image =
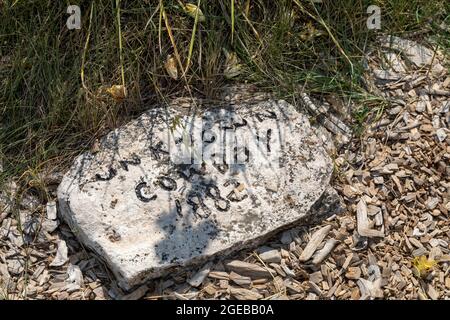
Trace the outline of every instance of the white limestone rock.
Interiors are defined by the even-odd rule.
[[[433,51],[411,40],[403,39],[399,37],[393,36],[385,36],[380,39],[382,47],[383,47],[399,51],[403,54],[405,58],[409,60],[413,63],[418,67],[423,67],[432,64],[434,55]]]
[[[61,215],[81,241],[105,260],[118,279],[121,286],[128,289],[149,279],[167,274],[175,267],[202,262],[218,254],[224,254],[260,243],[266,237],[314,214],[320,206],[320,201],[325,201],[324,210],[330,210],[334,197],[328,190],[332,171],[332,162],[319,139],[312,130],[307,118],[286,102],[269,100],[258,104],[230,105],[227,109],[211,108],[189,113],[170,108],[152,109],[130,123],[113,131],[104,138],[96,154],[86,153],[78,157],[58,188],[58,197]]]

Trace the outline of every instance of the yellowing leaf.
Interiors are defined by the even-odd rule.
[[[169,55],[166,60],[165,65],[166,70],[170,77],[176,80],[178,78],[178,74],[177,65],[175,58],[171,55]]]
[[[311,22],[308,22],[300,35],[301,40],[305,41],[309,41],[316,37],[317,37],[321,36],[325,34],[323,31],[319,30],[317,30]]]
[[[197,7],[197,5],[190,3],[189,3],[184,6],[184,8],[185,12],[190,16],[195,19],[195,18],[197,14],[197,9],[198,11],[198,20],[199,22],[203,22],[206,20],[200,8]]]
[[[415,269],[415,272],[417,276],[422,277],[426,276],[429,271],[437,264],[437,262],[433,260],[428,260],[425,256],[421,256],[419,257],[415,257],[412,262]]]
[[[112,86],[106,90],[116,101],[121,101],[125,99],[127,95],[127,91],[124,85],[114,85]]]
[[[178,115],[176,115],[173,120],[172,122],[171,129],[170,127],[171,132],[175,132],[174,131],[177,127],[181,125],[181,117]]]
[[[242,70],[242,66],[239,62],[237,55],[233,52],[228,52],[225,50],[226,59],[225,63],[224,76],[228,79],[235,77],[240,74]]]

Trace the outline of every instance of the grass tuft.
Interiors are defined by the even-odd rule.
[[[252,83],[285,99],[295,100],[301,87],[316,95],[333,94],[366,106],[354,115],[360,124],[373,109],[380,108],[379,102],[367,95],[361,84],[363,54],[380,32],[366,29],[366,8],[373,4],[380,6],[382,15],[382,32],[408,36],[417,39],[431,39],[431,46],[437,46],[448,53],[450,46],[450,34],[439,26],[444,22],[450,25],[450,3],[446,0],[348,0],[313,2],[309,0],[237,0],[197,1],[190,3],[200,8],[204,19],[200,19],[198,10],[193,18],[185,13],[184,8],[189,1],[161,0],[71,1],[82,10],[82,30],[68,30],[66,26],[68,1],[35,0],[23,1],[0,1],[0,141],[0,154],[7,175],[20,174],[28,170],[37,171],[46,167],[64,167],[80,152],[88,148],[95,139],[154,105],[161,104],[176,96],[191,95],[214,99],[223,86],[231,82]],[[224,52],[234,52],[242,65],[239,76],[226,80],[224,73],[226,59]],[[128,97],[123,101],[116,101],[106,93],[106,88],[119,84],[126,85]],[[169,55],[174,56],[182,76],[175,80],[166,73],[164,63]]]

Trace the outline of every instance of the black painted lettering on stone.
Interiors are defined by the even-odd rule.
[[[246,157],[244,161],[246,163],[250,162],[249,161],[249,158],[250,152],[248,148],[246,147],[244,147],[244,153]],[[238,162],[238,147],[234,147],[234,160],[235,162],[233,163],[237,164]]]
[[[214,200],[214,204],[216,208],[220,211],[228,211],[230,207],[230,202],[222,197],[221,197],[219,188],[217,186],[213,185],[208,185],[206,191],[206,195]]]
[[[208,218],[211,213],[211,211],[205,204],[200,194],[196,192],[192,192],[188,194],[186,201],[192,208],[193,211],[195,215],[201,218]],[[197,210],[201,207],[205,214],[206,215],[200,215]]]
[[[222,164],[217,164],[214,160],[213,165],[220,173],[225,174],[229,168],[228,164],[225,163],[225,162]]]
[[[203,130],[202,135],[202,141],[205,143],[212,143],[216,140],[216,136],[210,131],[206,130]],[[209,140],[205,140],[205,132],[211,132],[211,138],[210,136]]]
[[[159,177],[158,176],[157,184],[163,189],[167,191],[173,191],[177,189],[177,184],[175,180],[169,177],[163,176]]]
[[[227,200],[223,198],[218,199],[214,200],[214,204],[217,210],[224,212],[228,211],[230,208],[230,202]]]
[[[234,128],[238,128],[240,127],[247,126],[248,123],[246,119],[242,119],[242,122],[241,123],[237,122],[233,124],[234,126]]]
[[[189,180],[192,176],[191,172],[190,170],[186,170],[189,172],[188,173],[187,175],[186,172],[181,170],[178,170],[178,172],[182,178],[189,181]]]
[[[218,187],[214,185],[208,185],[206,188],[206,194],[213,199],[221,198],[220,197],[220,191]]]
[[[117,170],[111,167],[110,167],[108,171],[108,175],[105,177],[99,174],[96,174],[95,177],[97,181],[108,181],[115,177],[117,174]]]
[[[263,118],[261,114],[260,113],[256,113],[255,115],[258,121],[261,122],[263,121]]]
[[[186,203],[190,205],[195,214],[199,207],[199,195],[196,193],[190,193],[187,195],[186,202]],[[194,199],[197,199],[197,201],[194,201]]]
[[[123,160],[119,161],[119,163],[124,170],[127,171],[128,171],[128,165],[137,165],[141,164],[141,160],[137,155],[133,155],[131,160]]]
[[[249,195],[245,195],[239,198],[234,190],[233,190],[225,197],[232,202],[240,202],[247,198],[248,196]],[[231,183],[236,189],[240,184],[240,183],[238,180],[234,179],[228,179],[223,185],[224,187],[228,187]]]
[[[265,111],[267,112],[266,115],[267,118],[276,119],[277,119],[277,116],[275,112],[271,111]]]
[[[151,145],[150,148],[152,155],[154,159],[161,159],[161,154],[163,155],[167,155],[170,153],[162,149],[163,143],[162,141],[159,141],[155,146]]]
[[[242,197],[238,198],[234,190],[233,190],[225,197],[232,202],[240,202],[247,198],[249,196],[247,195],[243,195]]]
[[[265,111],[265,113],[256,113],[255,115],[259,122],[261,122],[265,119],[263,118],[276,119],[277,119],[277,116],[275,112],[271,111]]]
[[[177,198],[175,201],[177,213],[181,218],[182,215],[182,207],[180,202]]]
[[[266,142],[268,154],[269,153],[271,152],[270,143],[272,131],[272,129],[268,129],[267,132],[267,138]]]
[[[227,187],[231,184],[235,187],[239,186],[239,184],[240,184],[238,180],[234,179],[228,179],[228,180],[224,182],[223,186],[226,187]]]
[[[232,126],[223,126],[222,129],[228,130],[232,130],[237,129],[237,128],[246,126],[248,124],[247,120],[243,119],[242,122],[238,123],[240,122],[235,122],[230,125]]]
[[[192,178],[192,176],[196,174],[199,175],[204,175],[205,173],[206,168],[202,165],[202,170],[198,170],[192,167],[186,168],[183,166],[191,166],[189,165],[184,165],[181,167],[182,168],[177,170],[178,174],[184,179],[188,181]]]
[[[157,195],[155,194],[154,194],[149,197],[144,196],[142,192],[144,188],[147,188],[148,186],[146,182],[140,182],[135,188],[135,192],[138,199],[143,202],[147,202],[146,203],[157,199]]]
[[[234,126],[232,122],[232,118],[230,117],[226,117],[225,119],[220,122],[221,129],[224,130],[233,130],[234,128]]]
[[[205,214],[200,217],[202,218],[208,218],[211,214],[212,213],[210,209],[204,204],[203,199],[200,199],[200,204],[202,209],[204,213]],[[199,215],[198,213],[197,211],[197,215]]]

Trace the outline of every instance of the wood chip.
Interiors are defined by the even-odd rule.
[[[229,274],[227,272],[219,271],[210,271],[208,275],[208,277],[221,280],[228,280],[229,278]]]
[[[252,282],[251,278],[249,277],[243,276],[236,273],[232,271],[231,273],[230,271],[230,280],[237,284],[237,285],[244,286],[249,286]]]
[[[50,262],[50,266],[58,267],[64,265],[68,260],[68,249],[65,241],[64,240],[60,240],[58,244],[57,252],[55,257],[51,263]]]
[[[247,276],[253,279],[262,278],[266,278],[271,277],[273,273],[275,276],[275,271],[261,267],[259,265],[236,260],[233,261],[226,264],[226,268],[231,271],[233,271],[241,275],[246,276]]]
[[[196,273],[187,281],[191,286],[196,287],[200,286],[204,280],[208,275],[210,273],[210,269],[212,265],[211,261],[210,263],[208,263],[201,269]]]
[[[376,280],[372,282],[365,279],[359,279],[357,282],[358,285],[361,293],[361,299],[374,298],[383,298],[384,294],[382,290],[381,289],[381,279]]]
[[[238,300],[255,300],[262,299],[263,297],[264,296],[254,291],[242,288],[240,288],[230,287],[229,290],[231,295]]]
[[[268,250],[259,254],[260,259],[267,263],[280,263],[281,261],[281,255],[279,251],[277,250]]]
[[[427,292],[428,296],[433,300],[438,300],[439,298],[439,294],[436,290],[432,285],[428,285]]]
[[[358,267],[349,267],[345,275],[345,277],[349,279],[356,280],[360,278],[361,274],[361,269]]]
[[[320,264],[332,251],[335,247],[338,242],[340,242],[333,238],[328,240],[327,241],[323,247],[323,248],[318,251],[314,256],[312,262],[314,264]]]
[[[358,232],[361,236],[368,237],[384,237],[384,232],[372,229],[369,228],[369,222],[367,212],[367,206],[365,201],[361,198],[357,205],[357,224]]]
[[[331,229],[331,225],[328,225],[318,230],[312,235],[310,240],[304,249],[300,257],[299,256],[299,261],[303,262],[309,260],[312,256],[320,244],[324,239],[327,235]]]

